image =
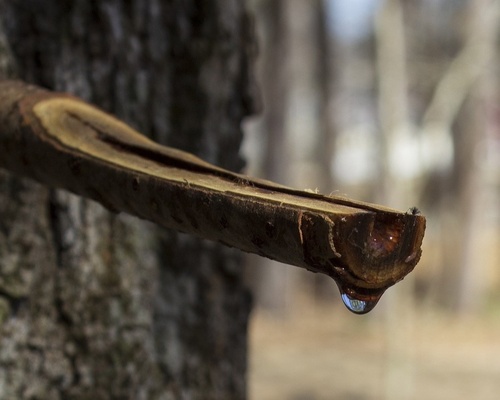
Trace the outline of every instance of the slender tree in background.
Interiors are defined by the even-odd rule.
[[[236,399],[245,397],[246,333],[250,297],[242,284],[239,252],[180,234],[169,232],[131,217],[112,214],[99,205],[62,191],[53,191],[32,182],[0,172],[0,397],[7,399]],[[192,0],[162,2],[153,0],[111,1],[0,1],[1,34],[0,65],[3,78],[9,75],[56,90],[71,92],[111,112],[161,143],[169,144],[201,155],[204,159],[236,171],[243,166],[238,154],[241,138],[240,121],[252,111],[250,72],[254,45],[249,18],[241,1],[214,0],[206,3]]]
[[[333,75],[330,70],[329,48],[331,44],[328,35],[325,1],[320,0],[308,1],[258,0],[251,2],[257,17],[257,25],[260,35],[259,74],[264,105],[262,119],[249,127],[250,135],[260,139],[260,143],[253,146],[259,149],[254,151],[257,167],[255,173],[268,179],[293,186],[329,193],[333,190],[330,168],[333,137],[328,109]],[[279,312],[285,312],[292,302],[291,298],[299,281],[315,282],[316,293],[321,297],[333,297],[337,292],[330,279],[321,275],[309,276],[300,271],[283,268],[268,268],[277,262],[250,256],[252,267],[250,273],[255,289],[257,303],[266,308]]]
[[[380,122],[379,148],[381,164],[381,168],[379,172],[377,197],[389,203],[400,203],[409,202],[415,195],[414,186],[410,180],[401,177],[393,161],[398,150],[397,145],[403,140],[410,141],[412,137],[408,96],[408,82],[406,60],[406,45],[404,25],[404,0],[385,0],[378,11],[375,27],[378,98],[377,102]],[[404,287],[394,291],[386,302],[386,342],[388,359],[386,367],[385,388],[385,399],[411,399],[414,383],[413,367],[415,352],[406,344],[413,340],[415,303],[412,296],[410,279]]]
[[[276,182],[285,183],[287,174],[287,154],[281,150],[285,140],[284,117],[287,92],[287,77],[285,71],[287,53],[286,42],[286,22],[283,15],[285,6],[283,0],[251,1],[257,20],[256,29],[260,37],[258,66],[263,106],[262,114],[258,123],[250,126],[247,130],[249,139],[255,143],[256,166],[254,174]],[[282,268],[276,268],[276,261],[248,255],[248,273],[257,305],[278,312],[282,312],[286,309],[287,297],[287,272]]]
[[[486,164],[480,167],[484,160],[479,160],[477,154],[486,143],[494,143],[487,138],[492,129],[496,129],[496,117],[491,116],[497,94],[493,92],[498,49],[496,43],[500,23],[499,2],[495,0],[471,0],[462,4],[442,2],[436,6],[443,18],[434,21],[430,18],[421,22],[429,26],[423,29],[418,20],[411,20],[410,15],[418,14],[412,7],[422,7],[421,15],[430,15],[434,9],[432,5],[408,2],[406,13],[413,26],[410,32],[418,32],[420,36],[412,35],[410,73],[413,77],[412,87],[420,88],[420,101],[425,101],[419,128],[421,146],[424,152],[423,163],[424,170],[417,185],[424,208],[435,214],[437,233],[434,243],[440,243],[436,250],[439,275],[432,279],[436,297],[440,303],[457,312],[463,313],[478,312],[486,299],[488,290],[493,289],[493,280],[488,278],[496,264],[492,260],[494,246],[489,243],[490,230],[485,210],[490,209],[496,185],[486,181],[487,169]],[[415,63],[418,58],[431,61],[434,68],[422,68],[427,62]],[[423,75],[431,83],[421,84]],[[434,40],[423,40],[430,36]],[[422,47],[421,42],[429,43]]]

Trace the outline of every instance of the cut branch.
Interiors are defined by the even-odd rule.
[[[377,205],[296,190],[265,181],[246,177],[211,165],[188,153],[156,144],[114,117],[70,95],[50,92],[18,81],[2,81],[0,85],[0,166],[20,175],[30,177],[50,186],[66,189],[99,202],[113,211],[130,213],[168,228],[192,234],[316,272],[324,273],[334,278],[343,294],[356,301],[374,305],[385,290],[408,274],[419,260],[426,219],[415,212],[403,213]],[[370,307],[355,307],[355,311],[366,312]]]

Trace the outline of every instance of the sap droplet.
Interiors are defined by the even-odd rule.
[[[341,297],[344,304],[350,311],[356,314],[364,314],[370,312],[377,304],[380,297],[379,297],[374,300],[362,300],[352,297],[346,293],[341,293]]]

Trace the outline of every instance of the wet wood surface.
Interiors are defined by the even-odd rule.
[[[231,172],[207,163],[191,154],[157,144],[114,117],[71,95],[52,92],[17,81],[2,81],[0,85],[0,166],[14,173],[34,179],[52,187],[62,188],[94,200],[116,212],[125,212],[154,222],[164,227],[192,234],[282,262],[329,275],[336,281],[342,293],[356,300],[375,303],[385,290],[411,272],[419,260],[425,227],[425,218],[413,209],[403,212],[342,197],[322,195],[294,189]]]

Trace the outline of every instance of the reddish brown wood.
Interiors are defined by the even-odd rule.
[[[156,144],[114,117],[70,95],[51,92],[16,81],[0,81],[0,166],[18,174],[32,178],[50,186],[62,188],[95,200],[112,210],[132,214],[171,229],[182,231],[316,272],[324,273],[334,278],[342,292],[359,301],[376,302],[384,291],[412,271],[420,257],[426,218],[414,212],[404,213],[381,206],[334,196],[326,196],[293,189],[230,172],[207,163],[188,153]]]

